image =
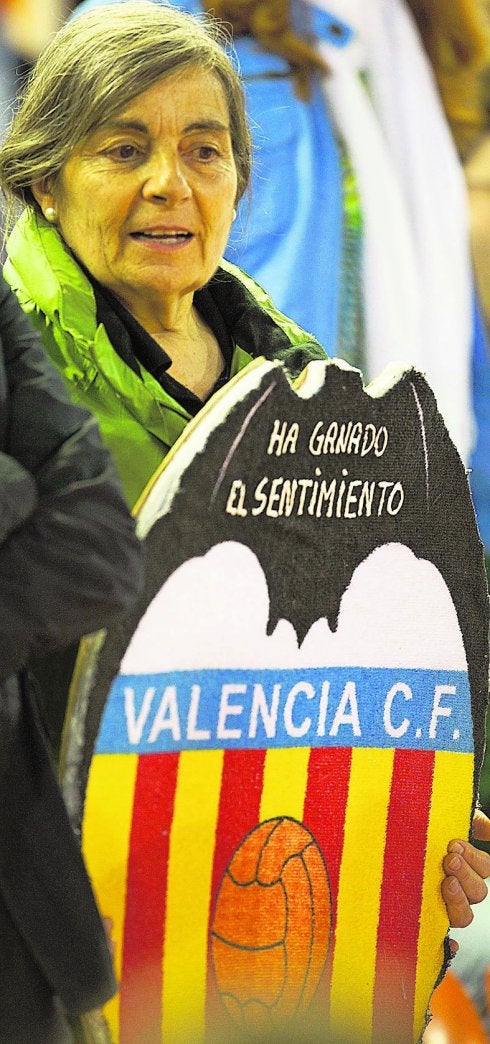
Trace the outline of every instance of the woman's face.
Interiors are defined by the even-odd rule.
[[[65,164],[52,195],[60,231],[69,247],[98,281],[109,288],[136,314],[146,306],[185,297],[206,283],[213,274],[224,251],[230,229],[237,188],[236,168],[231,143],[228,107],[221,82],[213,73],[193,68],[167,76],[142,93],[85,139]],[[45,198],[41,205],[50,205]]]

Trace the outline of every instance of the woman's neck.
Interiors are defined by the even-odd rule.
[[[160,303],[158,309],[141,308],[131,302],[122,301],[125,306],[156,342],[161,346],[172,361],[168,373],[202,400],[207,399],[222,371],[224,362],[219,344],[212,330],[205,322],[195,307],[192,297],[183,300]]]

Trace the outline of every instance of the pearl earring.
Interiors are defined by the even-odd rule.
[[[51,206],[47,206],[44,212],[45,219],[50,223],[55,223],[57,219],[57,213],[55,208]]]
[[[234,208],[232,212],[232,221],[236,221],[235,220],[237,216],[237,210]]]

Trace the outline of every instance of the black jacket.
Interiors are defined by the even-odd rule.
[[[25,668],[29,658],[64,646],[86,633],[103,627],[111,617],[130,607],[143,581],[141,549],[109,455],[101,441],[96,423],[86,411],[71,404],[60,378],[46,358],[38,338],[3,280],[0,291],[0,891],[11,915],[51,987],[70,1013],[76,1014],[102,1004],[116,989],[103,927],[44,742]]]

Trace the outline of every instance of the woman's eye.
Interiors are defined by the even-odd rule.
[[[136,146],[129,144],[121,144],[109,150],[109,154],[117,159],[126,160],[130,160],[136,157],[140,153]]]
[[[206,162],[215,158],[218,156],[218,152],[216,148],[211,146],[199,146],[196,150],[197,155],[199,160]]]

